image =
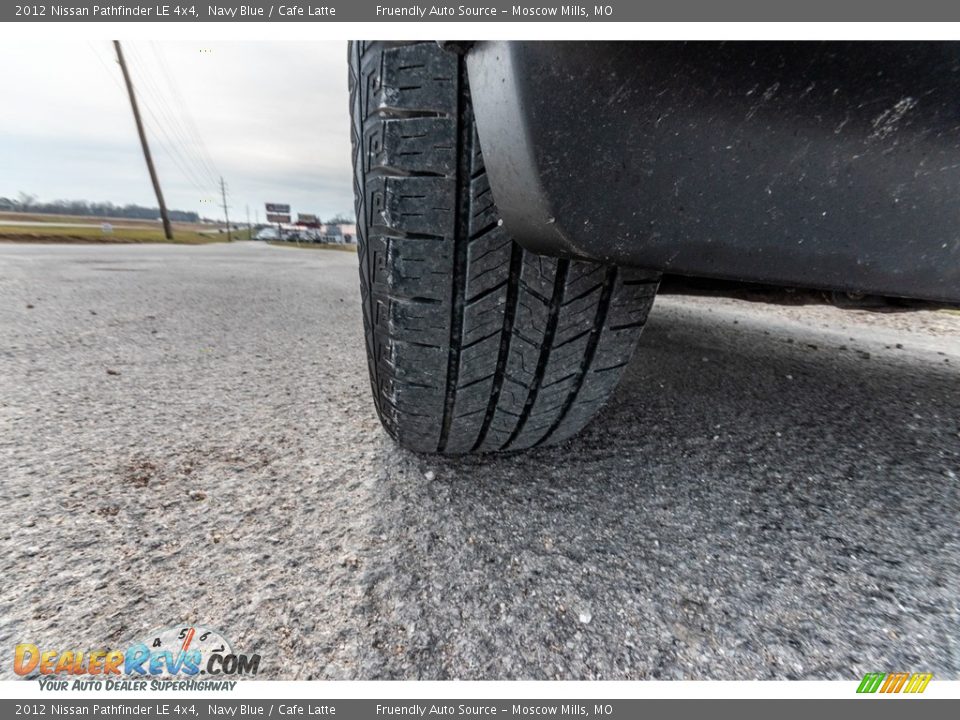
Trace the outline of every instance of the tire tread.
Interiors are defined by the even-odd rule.
[[[408,449],[453,454],[521,449],[562,441],[580,431],[614,390],[635,346],[655,296],[658,278],[654,273],[536,255],[523,250],[505,232],[496,209],[473,122],[464,60],[430,43],[353,42],[349,48],[354,183],[364,327],[374,403],[387,432]]]

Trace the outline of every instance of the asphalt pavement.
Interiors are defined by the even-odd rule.
[[[864,672],[924,671],[960,679],[960,316],[942,311],[889,315],[820,307],[780,307],[722,299],[658,298],[637,355],[610,405],[580,436],[560,446],[515,455],[449,459],[416,455],[397,448],[382,432],[368,393],[355,254],[239,243],[201,246],[0,245],[0,678],[12,677],[12,647],[21,641],[57,648],[120,647],[154,628],[189,622],[220,629],[236,649],[262,654],[260,678],[305,679],[858,679]]]

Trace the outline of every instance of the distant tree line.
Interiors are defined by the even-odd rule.
[[[155,220],[159,218],[159,209],[155,207],[146,207],[133,204],[119,205],[109,202],[91,202],[83,200],[57,200],[46,202],[39,201],[36,196],[21,192],[16,199],[0,197],[0,211],[11,211],[44,214],[67,215]],[[171,221],[182,222],[198,222],[200,218],[198,213],[178,210],[169,210]]]

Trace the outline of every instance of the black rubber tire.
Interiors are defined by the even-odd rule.
[[[417,451],[455,454],[520,449],[562,441],[578,432],[609,397],[633,352],[656,293],[658,277],[653,273],[542,256],[526,252],[506,234],[494,205],[474,126],[464,58],[430,43],[404,44],[353,42],[349,52],[355,196],[364,323],[373,395],[384,428],[404,447]]]

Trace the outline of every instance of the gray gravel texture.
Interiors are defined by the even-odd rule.
[[[821,307],[787,308],[716,299],[658,298],[637,356],[611,404],[580,436],[562,446],[508,456],[442,459],[399,450],[381,431],[369,395],[354,254],[239,243],[198,247],[0,245],[0,577],[0,677],[11,677],[13,644],[28,641],[63,648],[117,646],[157,626],[193,621],[222,629],[241,651],[262,653],[261,678],[304,679],[673,679],[857,678],[867,671],[931,671],[941,678],[960,679],[960,314],[879,315]]]

